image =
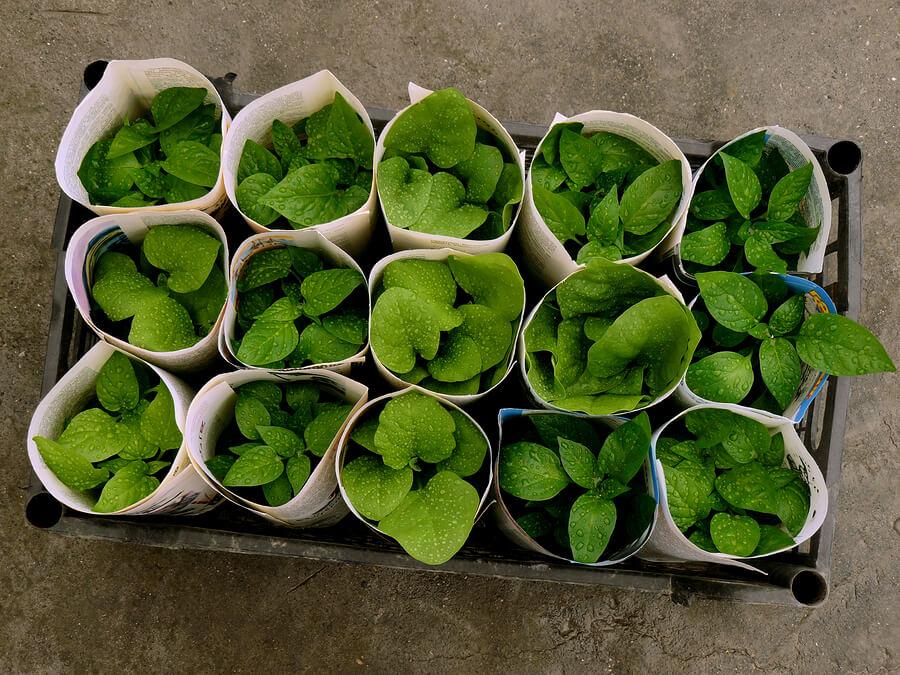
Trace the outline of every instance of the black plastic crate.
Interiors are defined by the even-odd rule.
[[[450,562],[434,568],[411,559],[398,545],[375,534],[350,516],[332,528],[300,530],[278,527],[227,502],[207,514],[194,517],[100,517],[73,512],[56,502],[32,472],[25,514],[32,526],[72,537],[112,540],[176,549],[188,548],[284,556],[398,568],[616,587],[669,594],[674,601],[687,604],[695,595],[758,603],[810,606],[822,603],[828,592],[843,439],[848,412],[850,379],[830,377],[800,428],[805,443],[824,473],[829,491],[829,513],[820,531],[806,543],[790,551],[758,562],[768,576],[706,563],[666,564],[644,562],[634,558],[612,568],[589,568],[551,560],[516,547],[497,532],[488,517],[477,524],[466,546]],[[860,303],[862,268],[861,197],[861,150],[854,142],[815,136],[803,136],[823,166],[835,213],[823,273],[813,277],[833,298],[839,312],[856,319]],[[57,258],[42,394],[46,393],[97,338],[83,322],[67,290],[64,274],[64,252],[70,235],[93,214],[61,194],[52,239]],[[528,407],[517,367],[501,388],[469,409],[495,442],[497,434],[496,414],[499,407]],[[539,125],[508,122],[505,126],[529,157],[547,128]],[[233,90],[234,73],[213,80],[232,115],[256,96]],[[719,142],[675,139],[695,169],[723,143]],[[233,247],[251,232],[233,208],[222,220]],[[388,389],[369,364],[351,375],[369,384],[371,397]],[[360,261],[365,270],[390,248],[383,224],[370,250],[371,260]],[[85,68],[82,96],[99,81],[107,62],[99,61]],[[394,114],[390,109],[368,109],[377,133]],[[664,421],[671,408],[664,405],[649,409],[654,427]],[[543,293],[529,288],[529,304],[533,304]],[[210,372],[191,379],[199,386]]]

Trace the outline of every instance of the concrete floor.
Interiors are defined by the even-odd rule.
[[[900,357],[900,302],[896,294],[900,253],[896,237],[898,156],[897,11],[887,0],[771,3],[651,2],[496,3],[450,0],[443,2],[294,2],[254,8],[250,3],[94,0],[0,2],[0,114],[0,245],[5,261],[0,273],[0,467],[0,669],[7,672],[119,671],[374,671],[652,672],[661,671],[887,672],[900,670],[900,514],[899,377],[874,375],[855,383],[838,506],[832,594],[824,608],[800,610],[698,600],[686,608],[651,594],[385,570],[282,559],[147,549],[129,545],[68,540],[27,528],[22,515],[28,469],[23,438],[39,394],[55,258],[48,245],[58,193],[53,171],[55,147],[76,101],[80,72],[93,59],[173,55],[208,73],[238,72],[238,87],[261,93],[327,66],[368,105],[400,107],[409,79],[434,87],[456,85],[501,118],[546,123],[553,115],[603,107],[638,114],[674,136],[724,138],[766,122],[858,141],[865,151],[865,282],[862,320]]]

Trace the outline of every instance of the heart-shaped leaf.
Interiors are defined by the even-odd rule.
[[[198,228],[182,225],[159,225],[149,229],[142,245],[142,251],[150,263],[168,273],[167,287],[177,293],[185,293],[197,290],[202,286],[216,262],[222,245],[220,241]]]
[[[431,162],[441,168],[448,168],[471,157],[474,151],[477,127],[474,116],[465,97],[456,89],[449,88],[431,93],[399,115],[391,127],[385,139],[385,149],[405,153],[426,155]]]
[[[466,190],[462,183],[450,173],[440,172],[431,176],[431,185],[428,202],[415,224],[409,227],[414,231],[464,238],[485,222],[489,211],[481,207],[466,203]]]
[[[393,469],[385,465],[379,457],[367,454],[356,458],[344,467],[341,475],[342,483],[351,504],[364,517],[377,522],[395,510],[410,490],[413,482],[413,471],[408,467]]]
[[[415,391],[411,391],[389,400],[379,417],[379,425],[375,435],[375,445],[385,464],[394,469],[400,469],[408,465],[413,458],[418,457],[429,463],[437,463],[450,457],[456,445],[454,436],[455,422],[449,412],[436,398]]]

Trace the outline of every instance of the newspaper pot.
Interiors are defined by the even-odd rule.
[[[486,456],[479,471],[472,475],[462,479],[473,485],[480,495],[480,500],[473,520],[475,524],[482,517],[490,505],[488,500],[493,472],[492,451],[490,441],[481,426],[467,413],[452,402],[442,399],[427,391],[412,386],[404,390],[388,393],[369,402],[357,410],[348,421],[342,433],[334,460],[334,466],[341,495],[351,513],[373,531],[386,539],[394,541],[392,537],[381,530],[376,522],[368,519],[359,512],[347,494],[343,478],[344,466],[354,451],[349,448],[351,433],[364,421],[380,413],[388,402],[392,399],[415,390],[438,400],[445,409],[452,410],[465,417],[476,428],[483,438],[486,445]]]
[[[237,249],[231,263],[228,295],[225,307],[222,328],[218,335],[218,348],[221,355],[228,363],[237,368],[248,368],[268,370],[272,372],[291,373],[309,369],[326,369],[348,375],[353,365],[364,363],[369,344],[362,345],[359,352],[351,357],[337,362],[317,364],[296,368],[274,369],[248,365],[238,359],[234,348],[237,324],[238,295],[237,284],[243,272],[243,268],[254,254],[275,248],[296,247],[311,250],[337,266],[355,269],[365,280],[365,275],[356,261],[345,251],[327,239],[323,233],[310,228],[296,231],[271,231],[254,235],[245,240]]]
[[[105,331],[94,318],[95,312],[91,305],[91,291],[94,265],[103,253],[118,245],[129,243],[139,247],[150,228],[160,225],[190,224],[203,230],[215,237],[222,243],[217,263],[227,279],[229,254],[226,236],[218,222],[206,213],[195,211],[153,212],[146,211],[96,217],[83,224],[73,235],[66,251],[65,272],[68,288],[83,319],[103,340],[148,362],[175,372],[187,372],[199,370],[211,364],[215,359],[217,351],[217,339],[224,313],[224,305],[211,331],[191,347],[171,352],[157,352],[138,347]]]
[[[624,264],[637,265],[656,251],[664,247],[666,240],[686,213],[692,194],[691,171],[688,160],[672,139],[650,123],[630,114],[607,111],[594,110],[567,117],[557,113],[541,142],[546,138],[552,128],[558,124],[576,122],[583,124],[583,133],[610,132],[631,140],[642,147],[659,162],[677,160],[681,163],[682,195],[674,211],[669,218],[669,229],[657,244],[644,252],[616,261]],[[535,206],[532,183],[532,171],[529,170],[526,182],[522,219],[518,234],[526,262],[530,270],[546,287],[551,287],[580,267],[546,224]]]
[[[479,400],[493,391],[504,381],[513,368],[515,350],[513,344],[506,359],[506,368],[503,376],[498,379],[486,390],[475,394],[448,394],[428,389],[417,384],[413,385],[399,377],[381,362],[374,348],[371,351],[372,359],[380,375],[395,389],[416,388],[455,404],[464,406]],[[463,256],[476,254],[463,253],[449,248],[425,249],[400,251],[379,260],[372,269],[368,281],[370,297],[369,338],[371,344],[372,316],[377,294],[387,265],[396,260],[415,259],[438,261],[445,261],[450,255]],[[515,325],[514,342],[522,324],[522,314]],[[523,299],[525,293],[523,284]]]
[[[656,518],[656,507],[660,501],[655,466],[648,455],[643,468],[646,492],[641,494],[648,498],[644,503],[650,508],[644,528],[638,524],[634,532],[620,526],[622,518],[618,518],[616,528],[621,534],[614,533],[611,540],[614,544],[615,550],[604,555],[602,560],[594,563],[579,562],[549,549],[529,535],[519,524],[511,511],[500,485],[500,461],[504,446],[504,427],[516,425],[528,417],[543,415],[563,415],[574,418],[587,419],[594,426],[602,426],[608,433],[625,422],[624,418],[610,417],[592,420],[584,415],[572,413],[556,413],[552,411],[503,408],[498,413],[499,437],[499,447],[494,466],[492,488],[496,504],[493,513],[498,528],[513,542],[526,549],[554,559],[591,567],[605,567],[623,562],[638,552],[650,537]]]
[[[328,70],[323,70],[268,93],[252,101],[237,114],[222,147],[222,164],[225,190],[231,203],[253,230],[260,233],[274,231],[262,225],[239,209],[236,196],[238,168],[245,143],[248,139],[267,147],[272,146],[271,125],[277,118],[289,126],[308,117],[333,101],[336,91],[340,93],[352,108],[358,113],[374,139],[374,130],[368,113],[360,101]],[[326,238],[354,255],[359,255],[364,251],[372,235],[376,213],[376,190],[374,180],[367,202],[354,212],[335,220],[309,227],[322,233]]]
[[[197,472],[209,486],[229,501],[276,524],[292,527],[327,527],[338,523],[348,512],[338,492],[334,466],[341,429],[337,433],[298,494],[281,506],[273,507],[248,500],[222,484],[207,467],[206,461],[214,456],[219,438],[234,418],[234,407],[237,397],[235,389],[244,384],[255,381],[266,381],[278,383],[312,382],[325,392],[354,405],[340,429],[345,428],[353,415],[367,401],[368,389],[363,385],[336,373],[324,370],[308,370],[289,374],[260,371],[246,371],[228,372],[215,376],[198,391],[188,411],[185,435],[190,461]]]
[[[386,223],[393,250],[450,248],[467,253],[482,253],[503,251],[511,239],[521,208],[517,208],[506,231],[499,237],[488,240],[467,239],[443,235],[428,234],[398,227],[392,224],[381,204],[381,213]],[[487,131],[500,141],[506,149],[506,159],[514,158],[519,167],[524,185],[525,169],[525,152],[517,147],[511,135],[491,113],[474,101],[467,99],[479,129]],[[410,105],[396,113],[392,119],[386,124],[378,138],[375,151],[375,182],[377,186],[378,167],[385,152],[385,139],[398,118],[404,114],[409,108],[433,92],[410,82],[408,86]]]
[[[659,427],[652,436],[651,450],[656,467],[660,492],[656,525],[649,540],[639,554],[639,558],[660,562],[709,562],[732,566],[753,571],[764,571],[743,561],[765,557],[786,551],[806,541],[816,533],[824,522],[828,506],[828,490],[822,473],[790,422],[755,410],[734,405],[710,403],[696,406],[683,411]],[[656,457],[657,444],[668,428],[690,412],[698,409],[716,409],[727,410],[759,422],[774,434],[780,432],[784,438],[785,456],[783,466],[800,472],[809,489],[810,505],[805,523],[792,544],[766,554],[742,557],[701,549],[688,539],[676,526],[668,506],[664,466]]]
[[[823,389],[828,378],[828,374],[815,369],[801,362],[802,370],[801,382],[795,397],[780,414],[766,412],[762,414],[772,415],[792,424],[797,424],[802,421],[813,401]],[[778,275],[795,294],[805,294],[806,316],[815,313],[836,313],[837,309],[832,300],[823,288],[811,281],[801,277],[780,274]],[[716,402],[703,398],[691,390],[684,377],[673,395],[680,405],[687,407]],[[702,299],[698,294],[688,306],[693,309]]]
[[[77,174],[83,158],[92,145],[120,128],[123,120],[131,120],[148,110],[153,97],[161,91],[173,87],[201,87],[209,91],[204,104],[214,104],[221,117],[220,126],[223,142],[227,139],[231,118],[219,94],[209,79],[187,64],[173,58],[159,58],[144,60],[114,60],[109,62],[99,82],[89,91],[76,108],[64,132],[56,155],[55,168],[58,184],[68,197],[99,215],[116,214],[131,212],[151,213],[195,209],[210,213],[216,212],[227,203],[221,164],[217,181],[207,194],[191,201],[142,207],[119,207],[91,204],[88,195]]]
[[[73,490],[62,483],[45,463],[33,439],[36,436],[58,438],[68,420],[83,409],[93,396],[100,369],[115,352],[122,352],[131,359],[147,365],[168,389],[173,398],[176,424],[184,435],[186,416],[193,392],[185,383],[162,369],[101,341],[95,345],[65,374],[40,402],[32,417],[27,436],[28,456],[34,471],[48,492],[58,501],[69,508],[82,513],[100,515],[91,510],[96,500],[86,493]],[[195,471],[188,456],[187,443],[183,439],[170,468],[154,492],[124,509],[103,515],[192,515],[208,511],[219,503],[220,498]]]
[[[526,393],[531,400],[540,407],[556,411],[570,413],[574,411],[562,408],[542,398],[535,389],[528,377],[528,355],[525,336],[529,326],[534,319],[542,305],[546,302],[551,294],[555,293],[559,286],[572,277],[585,272],[589,265],[581,265],[547,292],[526,318],[518,337],[518,355],[520,370]],[[631,268],[636,272],[652,280],[667,294],[675,298],[680,304],[685,305],[682,295],[675,285],[665,276],[655,277],[644,271],[637,268]],[[677,380],[661,394],[645,404],[626,410],[615,412],[610,414],[631,414],[639,412],[659,403],[669,397],[678,388],[679,380]],[[688,358],[684,362],[682,374],[687,368],[696,343],[688,345],[686,353]],[[586,414],[590,418],[606,417],[607,415]],[[699,341],[699,330],[697,334]]]
[[[806,274],[814,274],[822,271],[831,227],[831,198],[822,168],[812,151],[802,139],[790,130],[777,126],[766,126],[757,128],[740,135],[721,147],[694,173],[691,190],[696,191],[704,171],[719,153],[727,150],[732,144],[760,131],[765,131],[766,151],[778,151],[791,171],[812,162],[813,174],[806,195],[800,203],[799,212],[809,227],[819,227],[817,237],[806,254],[800,254],[795,272]],[[676,228],[659,248],[659,259],[670,258],[676,275],[686,283],[696,285],[694,274],[688,271],[680,253],[680,243],[686,231],[688,211],[685,211]]]

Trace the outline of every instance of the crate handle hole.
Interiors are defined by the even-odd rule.
[[[852,141],[844,140],[835,143],[827,150],[827,161],[832,170],[841,175],[848,175],[854,172],[858,167],[862,159],[862,152],[860,146]]]
[[[83,75],[83,81],[88,90],[91,90],[99,83],[103,76],[108,65],[108,61],[104,60],[98,60],[89,64],[85,69]]]
[[[31,525],[38,528],[45,529],[53,527],[58,523],[62,516],[62,505],[52,496],[49,493],[41,492],[30,498],[26,506],[26,518]]]
[[[826,580],[819,572],[812,570],[802,570],[797,573],[791,581],[791,591],[795,599],[802,604],[808,606],[818,606],[826,599],[828,592],[828,585]]]

